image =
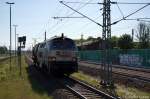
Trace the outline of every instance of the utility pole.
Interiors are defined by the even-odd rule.
[[[83,34],[81,34],[81,50],[83,50]]]
[[[17,42],[16,48],[18,48],[18,38],[19,34],[16,34]]]
[[[16,55],[16,27],[19,25],[13,25],[15,29],[15,57]]]
[[[46,40],[46,30],[45,32],[45,42]]]
[[[22,73],[21,62],[21,48],[25,48],[26,38],[26,36],[21,36],[23,37],[18,37],[18,44],[19,42],[18,51],[18,61],[20,69],[19,67],[20,70],[20,73],[19,73],[21,77]]]
[[[17,40],[17,48],[16,46],[17,50],[16,53],[17,51],[17,60],[18,60],[19,59],[18,54],[18,40],[19,34],[16,34],[17,38],[16,36]],[[18,61],[17,62],[17,68],[19,65]]]
[[[11,48],[12,44],[11,39],[11,33],[12,35],[11,30],[11,5],[16,4],[14,2],[10,3],[11,2],[7,2],[5,3],[10,5],[10,47],[9,51],[10,57],[10,72],[11,70]]]
[[[101,71],[102,75],[101,73],[102,77],[101,75],[102,79],[101,84],[104,86],[111,86],[113,85],[112,76],[112,69],[111,54],[111,46],[110,42],[111,36],[111,20],[110,5],[111,7],[110,2],[111,4],[110,0],[104,0],[103,5],[103,25],[102,40],[103,40],[102,43],[102,50],[103,48],[102,55],[102,68],[101,66],[102,73]]]
[[[132,29],[132,42],[134,39],[134,29]]]
[[[112,78],[112,69],[111,54],[111,46],[110,42],[111,36],[111,25],[115,24],[120,21],[114,22],[115,23],[111,24],[111,15],[110,11],[111,1],[109,0],[104,0],[103,3],[99,3],[99,4],[103,4],[103,25],[101,25],[101,24],[97,22],[85,15],[74,9],[68,5],[66,4],[62,1],[59,2],[64,5],[74,11],[87,19],[96,24],[102,27],[103,28],[102,39],[103,39],[102,42],[102,58],[101,73],[102,73],[101,76],[101,80],[102,78],[101,84],[104,86],[109,86],[107,87],[114,86]],[[123,20],[122,18],[121,20]]]

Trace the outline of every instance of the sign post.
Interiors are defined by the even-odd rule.
[[[23,37],[18,37],[18,44],[19,42],[18,51],[18,61],[19,65],[20,69],[19,67],[20,71],[19,73],[21,77],[22,73],[21,62],[21,48],[25,48],[26,38],[26,36],[21,36]]]

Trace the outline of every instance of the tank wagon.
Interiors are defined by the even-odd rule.
[[[54,37],[50,39],[40,43],[34,46],[33,51],[33,59],[35,66],[42,70],[43,70],[48,73],[53,74],[65,74],[69,75],[74,72],[77,72],[78,70],[78,65],[77,52],[77,48],[73,40],[69,38],[63,36],[63,33],[61,37]]]
[[[34,64],[37,65],[38,63],[37,58],[37,54],[38,48],[40,44],[41,43],[39,43],[35,45],[32,50],[32,59]]]

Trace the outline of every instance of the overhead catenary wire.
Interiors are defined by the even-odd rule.
[[[127,20],[131,20],[132,22],[132,20],[144,22],[150,22],[150,20],[146,20],[140,19],[136,18],[138,19],[124,19]]]
[[[49,25],[50,22],[49,22],[50,21],[50,17],[48,17],[47,21],[46,22],[44,25],[42,26],[41,30],[38,32],[38,34],[41,34],[41,36],[40,37],[43,36],[43,33],[46,31],[47,31],[47,27]],[[62,10],[62,8],[60,10],[58,14],[63,11],[61,11]],[[56,9],[58,9],[58,7]],[[53,25],[52,27],[54,27]],[[58,0],[59,1],[59,0]],[[49,16],[50,16],[50,15]],[[42,33],[42,34],[41,33]]]
[[[129,17],[143,9],[150,5],[150,4],[147,4],[142,7],[133,12],[129,14],[123,18],[119,20],[112,23],[111,25],[115,24],[123,20],[124,20]]]
[[[61,21],[57,21],[57,23],[51,26],[47,31],[54,29]]]
[[[50,18],[51,17],[49,17],[47,22],[44,24],[42,28],[38,34],[40,34],[43,36],[43,34],[45,31],[48,32],[50,30],[55,29],[53,28],[58,27],[56,26],[62,22],[62,19],[60,19],[57,23],[53,25],[49,28],[47,28],[47,27],[50,22],[49,23]],[[62,11],[62,7],[59,12],[59,13],[56,14],[60,14],[61,11],[62,13],[61,9]],[[58,2],[60,1],[58,0],[57,0]],[[67,14],[67,13],[66,12],[66,14]],[[40,37],[41,37],[41,36],[40,35]],[[42,34],[41,34],[41,33],[42,33]]]
[[[82,27],[76,30],[82,30],[86,28],[87,28],[87,27],[91,22],[92,21],[87,21],[89,22],[81,26]],[[93,19],[95,20],[101,17],[102,16],[99,16],[95,18]],[[58,29],[59,28],[54,29],[57,31]],[[90,0],[87,2],[91,1],[93,0]],[[68,23],[67,26],[69,25],[70,26]],[[84,18],[86,17],[81,17]],[[71,16],[71,18],[72,18],[72,17]],[[76,18],[76,17],[75,16],[75,18]],[[63,26],[64,28],[64,25]],[[65,26],[66,28],[66,25]],[[59,27],[60,27],[60,26],[59,25]],[[83,27],[84,27],[84,28],[83,29]],[[59,29],[60,31],[60,28]],[[54,31],[53,30],[53,32],[54,32]]]
[[[90,18],[83,14],[74,9],[66,4],[62,1],[59,2],[64,5],[74,11],[86,18],[93,22],[102,27],[103,26],[99,23]]]
[[[139,3],[133,2],[109,2],[112,4],[133,4],[131,5],[135,4],[139,4],[137,5],[142,4],[150,4],[150,2],[141,3],[143,2]],[[94,3],[82,2],[72,2],[68,1],[70,2],[66,1],[64,1],[62,2],[68,3],[72,3],[85,4],[92,4],[93,5],[98,4],[102,4],[104,3],[96,2],[98,3],[92,2]]]
[[[62,19],[63,24],[60,25],[62,26],[58,26],[58,24],[55,29],[56,30],[50,31],[52,32],[56,32],[58,30],[58,27],[64,26],[63,27],[65,26],[63,25],[64,23]],[[80,7],[77,9],[76,10],[78,11],[82,8],[86,6],[88,4],[84,4],[84,5]],[[76,13],[76,12],[71,13],[73,14],[67,15],[70,16]],[[93,1],[91,0],[87,1],[89,2]],[[84,18],[85,18],[85,17],[84,16]],[[65,22],[65,24],[66,24],[66,23]],[[60,27],[59,29],[60,30]]]
[[[138,12],[137,10],[136,12],[134,13],[133,11],[133,14],[130,15],[129,13],[129,16],[124,16],[123,11],[120,9],[120,13],[122,13],[122,16],[124,16],[123,18],[121,19],[121,21],[124,20],[132,15],[135,14],[135,13]],[[117,6],[118,4],[148,4],[149,5],[150,3],[128,3],[128,2],[117,2]],[[58,24],[62,23],[62,19],[61,20],[59,20],[60,22],[59,23],[56,23],[56,26],[52,26],[52,28],[48,29],[50,30],[56,28],[58,26]],[[90,2],[88,3],[88,2],[85,2],[85,3],[87,5],[87,4],[90,4]],[[69,14],[68,17],[74,14]],[[102,3],[95,3],[95,4],[102,4]],[[71,3],[71,2],[65,2],[65,3]],[[81,4],[84,4],[84,2],[81,2]],[[112,4],[115,4],[115,3],[111,2]],[[76,2],[76,3],[80,3],[80,2]],[[91,4],[94,4],[94,3],[91,3]],[[73,12],[73,13],[76,13],[76,12]],[[143,10],[141,9],[141,10]],[[59,1],[59,0],[58,0]],[[79,8],[78,8],[79,9]],[[139,11],[140,11],[140,10]],[[70,18],[71,18],[71,17]],[[118,23],[118,22],[117,23]],[[66,24],[66,23],[65,24]]]
[[[51,30],[55,28],[60,24],[60,23],[64,22],[63,23],[65,22],[66,24],[66,21],[63,22],[63,18],[62,20],[62,17],[60,21],[59,19],[60,22],[57,24],[56,22],[56,26],[53,27],[53,26],[49,29],[47,30],[50,32],[49,30]],[[78,11],[87,5],[88,4],[85,4],[81,6],[76,9]],[[66,16],[66,17],[70,17],[70,16],[75,14],[77,12],[72,12],[72,13]],[[87,1],[89,2],[93,1],[91,0]],[[57,1],[61,2],[59,0]],[[59,25],[59,27],[60,27],[60,26]]]
[[[65,18],[84,18],[82,17],[69,17],[77,12],[75,12],[75,11],[70,14],[64,17],[53,17],[54,19]],[[76,9],[78,11],[84,7],[90,2],[93,0],[90,0],[82,6]],[[58,1],[59,1],[60,0],[58,0]]]
[[[84,29],[85,29],[90,25],[92,25],[90,23],[92,22],[89,22],[85,24],[78,29],[79,30],[83,30],[81,31],[82,33]],[[99,17],[94,18],[94,20],[98,20],[96,19],[101,18],[101,16],[97,16]]]
[[[144,19],[145,20],[149,20],[150,18],[132,18],[128,19],[124,19],[127,20],[139,20]]]
[[[97,3],[84,2],[70,2],[62,1],[66,3],[66,4],[68,3],[72,3],[85,4],[99,4]]]
[[[86,18],[84,17],[53,17],[54,19],[65,18]]]
[[[90,23],[92,22],[88,21],[89,22],[79,27],[80,28],[75,30],[81,30],[78,32],[82,33],[89,25],[92,25]],[[102,16],[99,16],[95,18],[93,19],[95,20],[101,17]],[[75,32],[77,31],[72,31]]]
[[[124,18],[124,15],[121,9],[118,4],[116,4],[123,18]]]
[[[81,8],[82,8],[86,6],[86,5],[92,1],[93,0],[90,0],[82,6],[75,10],[79,11]],[[77,12],[74,12],[72,13],[66,16],[68,17],[76,13]]]
[[[137,5],[141,4],[145,5],[146,4],[150,4],[150,2],[144,3],[137,3],[131,2],[133,3],[127,2],[111,2],[111,4],[133,4],[131,5],[135,4],[139,4]]]
[[[146,20],[137,20],[142,22],[146,22],[150,23],[150,21]]]

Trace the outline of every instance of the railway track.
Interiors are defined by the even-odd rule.
[[[150,79],[145,77],[136,76],[132,75],[127,74],[129,73],[124,74],[126,73],[117,72],[113,72],[113,74],[119,75],[123,77],[134,81],[135,80],[139,80],[146,83],[150,83]]]
[[[137,71],[129,68],[128,70],[127,68],[125,69],[120,67],[120,68],[115,67],[115,69],[113,66],[113,74],[121,76],[125,78],[127,78],[133,80],[138,80],[148,83],[150,83],[150,76],[149,78],[150,73],[149,72],[139,71],[140,70]],[[94,65],[90,63],[87,63],[83,65],[81,63],[80,67],[90,68],[87,70],[93,70],[94,69],[98,72],[100,70],[100,66],[98,64],[94,64]]]
[[[65,77],[64,82],[65,83],[63,83],[65,87],[69,90],[80,99],[116,99],[118,98],[108,95],[108,94],[96,89],[97,88],[95,88],[84,83],[80,81],[73,78],[67,77]]]
[[[62,97],[58,96],[60,99],[118,99],[114,97],[109,95],[108,94],[96,89],[97,88],[95,88],[80,81],[70,77],[66,76],[65,76],[61,79],[57,79],[58,83],[62,85],[63,87],[64,85],[64,89],[61,89],[62,92],[61,91],[59,95],[61,95],[62,94]],[[26,58],[27,58],[29,64],[32,63],[32,59],[28,56],[26,54]],[[67,94],[67,96],[64,96],[64,94]],[[62,93],[63,92],[63,94]]]
[[[118,68],[128,70],[132,70],[141,72],[150,73],[150,68],[144,68],[136,67],[132,67],[120,65],[114,65],[113,63],[112,67],[114,68]],[[82,62],[90,64],[101,65],[101,63],[88,61],[79,61]]]
[[[0,62],[4,61],[10,58],[9,56],[7,57],[0,58]],[[16,57],[14,56],[13,56],[11,57]]]

